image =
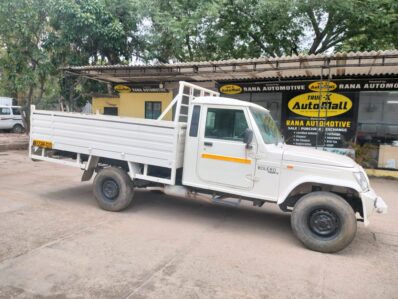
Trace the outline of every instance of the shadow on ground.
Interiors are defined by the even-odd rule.
[[[290,214],[278,210],[277,206],[267,203],[261,208],[251,207],[249,201],[238,207],[234,207],[209,203],[210,202],[165,196],[164,194],[140,190],[136,192],[132,203],[129,208],[121,212],[113,213],[117,218],[134,217],[132,213],[143,217],[161,219],[165,221],[171,220],[177,222],[181,225],[187,225],[202,222],[227,231],[240,230],[238,231],[246,230],[250,233],[256,232],[261,233],[264,231],[273,235],[281,234],[293,237],[290,227]],[[97,205],[93,194],[91,185],[86,184],[78,186],[65,188],[52,192],[45,192],[41,193],[42,199],[68,207],[72,205],[76,208],[87,209],[100,209]]]

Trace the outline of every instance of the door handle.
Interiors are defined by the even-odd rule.
[[[213,143],[211,142],[204,142],[205,147],[206,146],[211,146],[209,147],[213,146]]]

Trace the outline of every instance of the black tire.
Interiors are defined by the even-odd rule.
[[[11,130],[12,133],[17,133],[19,134],[24,133],[25,130],[23,126],[19,124],[15,124]]]
[[[98,204],[101,208],[105,210],[114,212],[123,210],[129,206],[133,198],[134,193],[134,189],[130,178],[126,172],[120,168],[114,167],[109,167],[101,170],[96,176],[94,180],[93,187],[93,193],[97,200]]]
[[[347,247],[352,241],[355,236],[357,229],[357,223],[355,214],[352,208],[344,199],[337,195],[329,192],[313,192],[304,196],[296,203],[291,216],[291,225],[294,233],[301,242],[308,248],[312,250],[327,253],[332,253],[337,252]]]

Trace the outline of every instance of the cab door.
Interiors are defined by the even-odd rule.
[[[201,181],[215,185],[241,189],[252,189],[254,184],[253,179],[255,168],[255,161],[252,157],[256,150],[256,145],[254,140],[252,143],[251,148],[247,149],[246,145],[243,141],[244,133],[250,126],[247,115],[247,113],[244,109],[234,108],[226,109],[228,108],[207,107],[205,110],[205,117],[203,118],[201,127],[206,129],[201,131],[198,147],[197,170],[197,174]]]
[[[0,107],[0,129],[11,129],[13,125],[13,122],[11,112],[11,108],[9,107]]]

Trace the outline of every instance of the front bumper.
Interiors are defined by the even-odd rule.
[[[383,214],[387,213],[388,207],[381,197],[377,197],[374,205],[377,213],[381,213]]]
[[[387,213],[388,208],[386,204],[382,198],[376,194],[374,190],[371,187],[369,190],[365,192],[361,192],[360,195],[362,201],[364,218],[364,224],[367,225],[369,224],[368,219],[374,212],[381,213]]]

